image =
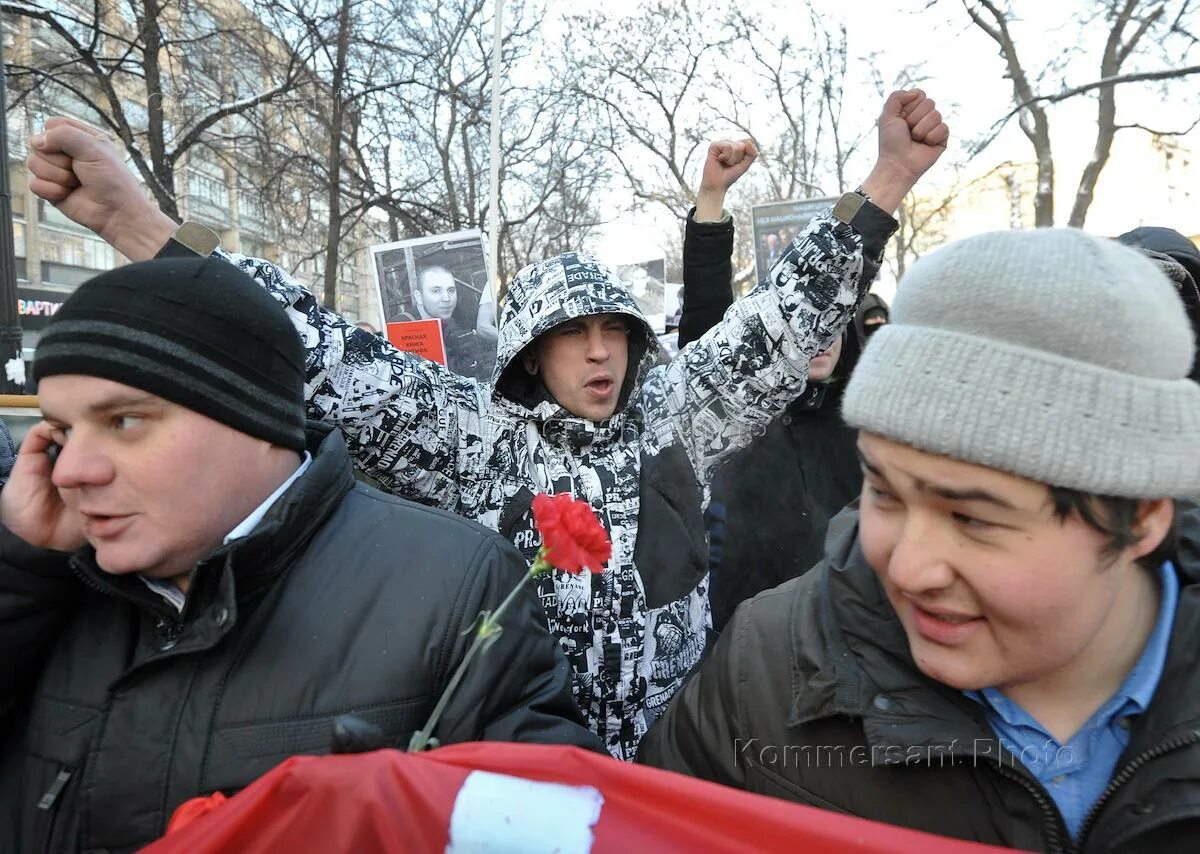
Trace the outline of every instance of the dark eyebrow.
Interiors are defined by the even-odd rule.
[[[922,482],[918,484],[919,488],[951,501],[983,502],[995,505],[1008,510],[1018,510],[1015,506],[1006,500],[985,490],[979,489],[956,490],[948,487],[930,485]]]
[[[881,479],[886,481],[886,476],[873,464],[865,456],[860,447],[856,445],[856,454],[863,468],[872,474]]]
[[[148,393],[135,393],[131,394],[123,394],[88,406],[87,411],[93,413],[105,413],[128,408],[151,407],[158,407],[163,402],[161,398]]]
[[[137,408],[158,407],[163,403],[162,399],[154,395],[147,393],[134,392],[129,394],[122,394],[87,406],[85,411],[89,414],[105,414],[129,408]],[[65,423],[63,419],[43,410],[43,415],[47,421],[58,423]]]
[[[919,490],[931,493],[946,500],[968,502],[982,502],[992,504],[1005,509],[1014,511],[1019,509],[1008,501],[992,493],[982,489],[955,489],[950,487],[930,484],[918,479],[915,484]],[[873,464],[864,455],[860,447],[856,447],[857,455],[864,469],[887,483],[887,477]]]

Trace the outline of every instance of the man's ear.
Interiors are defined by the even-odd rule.
[[[1169,498],[1158,498],[1140,500],[1133,528],[1139,539],[1131,547],[1131,557],[1136,560],[1148,555],[1161,545],[1167,536],[1174,518],[1175,508],[1173,500]]]
[[[523,365],[527,373],[532,376],[537,376],[539,369],[538,359],[534,348],[530,347],[521,353],[520,357]]]

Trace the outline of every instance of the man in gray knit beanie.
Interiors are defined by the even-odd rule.
[[[865,481],[862,499],[833,522],[820,567],[741,606],[709,659],[642,744],[644,761],[748,789],[951,836],[1027,849],[1092,851],[1119,839],[1121,850],[1173,850],[1200,834],[1200,670],[1192,663],[1200,634],[1200,559],[1176,545],[1177,530],[1196,516],[1186,499],[1200,494],[1200,386],[1190,380],[1194,337],[1179,294],[1158,267],[1135,250],[1070,229],[989,233],[955,243],[915,263],[899,287],[890,323],[871,338],[846,390],[843,417],[857,429]]]

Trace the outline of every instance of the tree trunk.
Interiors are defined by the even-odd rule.
[[[155,199],[162,211],[174,219],[179,219],[177,196],[177,191],[174,184],[174,163],[167,157],[164,135],[164,97],[162,87],[160,62],[162,45],[162,37],[159,28],[159,19],[162,13],[162,6],[158,0],[143,0],[143,18],[141,22],[142,64],[148,98],[147,103],[147,143],[149,150],[151,167],[158,184],[152,187]]]
[[[328,221],[325,257],[323,305],[331,311],[337,311],[337,288],[342,219],[341,208],[341,150],[342,134],[345,117],[345,103],[342,97],[342,85],[345,76],[350,35],[350,10],[351,0],[341,0],[339,12],[335,63],[331,82],[332,104],[328,142],[327,174],[328,186]]]
[[[1034,142],[1037,165],[1037,185],[1034,198],[1035,228],[1050,227],[1055,226],[1054,215],[1054,197],[1055,171],[1053,157],[1048,138],[1041,144]]]

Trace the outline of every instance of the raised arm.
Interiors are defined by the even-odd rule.
[[[890,214],[944,150],[949,132],[933,102],[919,90],[893,93],[885,103],[879,121],[879,157],[862,188],[862,195],[848,194],[827,214],[817,217],[791,244],[752,293],[733,303],[720,323],[682,352],[673,362],[652,371],[643,388],[643,406],[656,432],[684,446],[702,483],[708,484],[718,463],[746,444],[804,390],[810,359],[830,344],[850,322],[879,265],[887,239],[897,226]]]
[[[308,290],[270,261],[229,254],[228,259],[255,278],[286,308],[306,346],[308,416],[339,427],[357,464],[394,492],[448,509],[457,509],[460,466],[473,463],[461,453],[465,436],[478,435],[486,398],[476,381],[454,375],[440,365],[398,350],[322,307]],[[105,133],[73,119],[49,119],[43,132],[31,139],[30,188],[74,221],[94,231],[124,255],[136,261],[155,257],[175,232],[176,223],[153,206]],[[483,453],[477,441],[470,453]]]
[[[758,154],[752,139],[737,141],[722,140],[710,144],[703,168],[695,207],[687,216],[683,249],[683,302],[679,325],[679,345],[681,349],[702,335],[719,321],[732,302],[732,258],[734,231],[732,219],[724,210],[724,201],[728,190],[746,171]]]

